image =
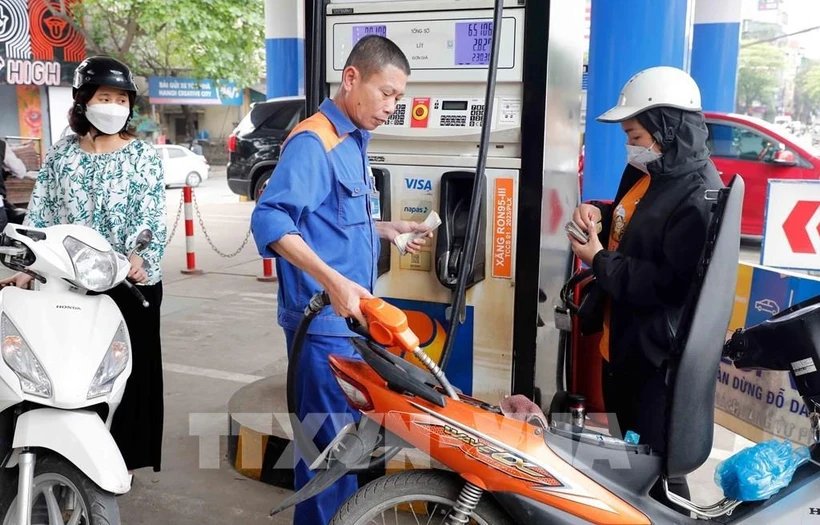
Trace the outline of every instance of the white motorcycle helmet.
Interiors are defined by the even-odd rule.
[[[656,107],[670,107],[690,111],[701,111],[701,93],[693,78],[684,71],[678,68],[666,66],[659,66],[646,69],[636,74],[626,83],[621,92],[617,105],[601,115],[596,119],[601,122],[622,122],[629,119],[646,110]]]

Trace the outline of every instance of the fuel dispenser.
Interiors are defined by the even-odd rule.
[[[306,100],[308,115],[316,111],[323,100],[337,91],[343,67],[353,45],[364,35],[375,33],[388,37],[404,51],[412,69],[405,96],[388,122],[373,132],[369,148],[370,164],[380,198],[381,220],[424,220],[432,210],[443,220],[423,254],[400,256],[396,248],[382,242],[375,294],[403,309],[425,352],[447,371],[451,384],[464,392],[495,404],[511,392],[527,395],[544,407],[564,381],[559,347],[568,340],[555,326],[553,312],[571,262],[571,250],[563,229],[579,199],[578,163],[584,8],[577,0],[505,0],[496,24],[493,0],[305,0],[306,46]],[[292,432],[286,422],[256,416],[286,413],[286,381],[281,373],[244,386],[230,400],[231,423],[230,458],[245,476],[292,489],[292,470],[287,469]],[[471,245],[475,246],[474,260],[464,275],[461,271]],[[470,214],[475,201],[477,215]]]
[[[407,55],[411,68],[406,94],[387,123],[373,131],[369,148],[370,164],[382,197],[382,219],[422,221],[434,210],[443,222],[423,253],[400,256],[395,248],[383,245],[375,294],[404,309],[427,354],[444,366],[452,384],[466,393],[494,402],[513,392],[537,397],[554,391],[558,335],[550,309],[564,281],[571,252],[563,228],[578,200],[577,162],[581,89],[583,4],[575,1],[505,0],[500,29],[494,28],[492,0],[415,0],[380,1],[318,0],[306,3],[308,53],[307,110],[314,113],[321,101],[337,91],[346,59],[356,42],[365,35],[378,34],[393,40]],[[466,236],[484,118],[490,123],[485,174],[480,188],[478,234],[475,257],[467,278],[466,299],[458,312],[451,312],[459,269],[467,253]],[[500,37],[492,114],[486,114],[486,95],[493,37]],[[453,321],[462,323],[447,355],[441,356]]]
[[[388,222],[392,220],[391,197],[391,182],[389,172],[383,169],[373,167],[372,171],[374,176],[376,192],[379,192],[381,220]],[[390,270],[390,251],[391,247],[389,241],[381,240],[380,253],[377,265],[377,275],[380,276]]]
[[[435,263],[435,272],[440,283],[449,290],[455,291],[460,263],[466,255],[466,241],[471,197],[475,180],[475,173],[467,171],[450,171],[441,175],[438,208],[443,213],[442,224],[435,245],[436,254]],[[466,285],[467,289],[484,280],[486,259],[486,205],[483,201],[480,206],[479,217],[478,240],[475,258]],[[481,194],[486,195],[486,184],[482,184]]]

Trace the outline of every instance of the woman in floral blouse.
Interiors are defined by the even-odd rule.
[[[151,466],[155,472],[160,470],[164,407],[160,331],[160,307],[162,299],[161,262],[166,239],[166,207],[163,169],[157,151],[151,146],[126,132],[136,96],[136,86],[128,66],[108,57],[91,57],[78,66],[73,82],[74,104],[69,114],[70,128],[76,133],[57,142],[49,152],[32,194],[25,224],[36,227],[46,227],[58,224],[81,224],[93,228],[105,237],[117,252],[129,254],[140,231],[149,227],[154,237],[145,251],[131,255],[130,280],[136,283],[150,305],[146,309],[122,285],[108,292],[122,311],[129,331],[132,345],[132,372],[112,424],[111,432],[123,454],[128,470]],[[18,274],[0,284],[26,285],[32,278],[24,274]]]

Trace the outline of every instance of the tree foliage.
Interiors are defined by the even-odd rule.
[[[811,115],[820,109],[820,62],[812,61],[803,66],[798,73],[796,80],[795,93],[795,106],[798,119],[806,123],[811,122]]]
[[[68,22],[84,35],[89,53],[110,55],[125,61],[137,75],[181,76],[230,80],[243,87],[257,83],[264,65],[264,12],[262,0],[83,0],[68,6],[65,0],[51,7],[52,13]]]
[[[757,102],[770,107],[774,105],[776,95],[780,85],[780,78],[785,62],[785,54],[783,50],[772,44],[764,43],[744,47],[745,41],[741,46],[739,61],[737,97],[740,112]]]
[[[60,0],[59,4],[46,2],[52,14],[66,21],[84,36],[88,53],[108,55],[123,60],[137,76],[174,76],[233,81],[240,87],[246,87],[257,83],[264,66],[264,0],[83,0],[75,2]],[[186,122],[186,136],[193,137],[194,132],[193,114],[187,105],[181,105]],[[137,107],[143,106],[146,101],[143,96],[137,95]]]

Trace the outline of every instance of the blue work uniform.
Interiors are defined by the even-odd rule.
[[[347,278],[372,292],[377,276],[377,264],[380,247],[370,201],[375,192],[366,152],[370,134],[357,128],[330,99],[325,99],[317,113],[300,123],[291,133],[283,146],[279,162],[252,215],[251,226],[259,253],[265,258],[275,258],[278,280],[278,321],[285,331],[289,355],[297,326],[311,297],[322,289],[315,279],[279,256],[269,245],[289,234],[301,235],[305,242],[324,262]],[[296,391],[298,416],[308,435],[313,435],[312,425],[305,420],[306,414],[335,415],[326,419],[313,439],[319,451],[323,450],[345,424],[358,419],[331,373],[327,359],[329,354],[357,357],[348,339],[355,334],[348,329],[346,321],[326,307],[311,323],[301,355]],[[337,510],[358,488],[356,476],[348,474],[321,494],[295,507],[294,524],[327,524]],[[299,461],[298,450],[294,484],[298,490],[314,476],[304,461]]]

